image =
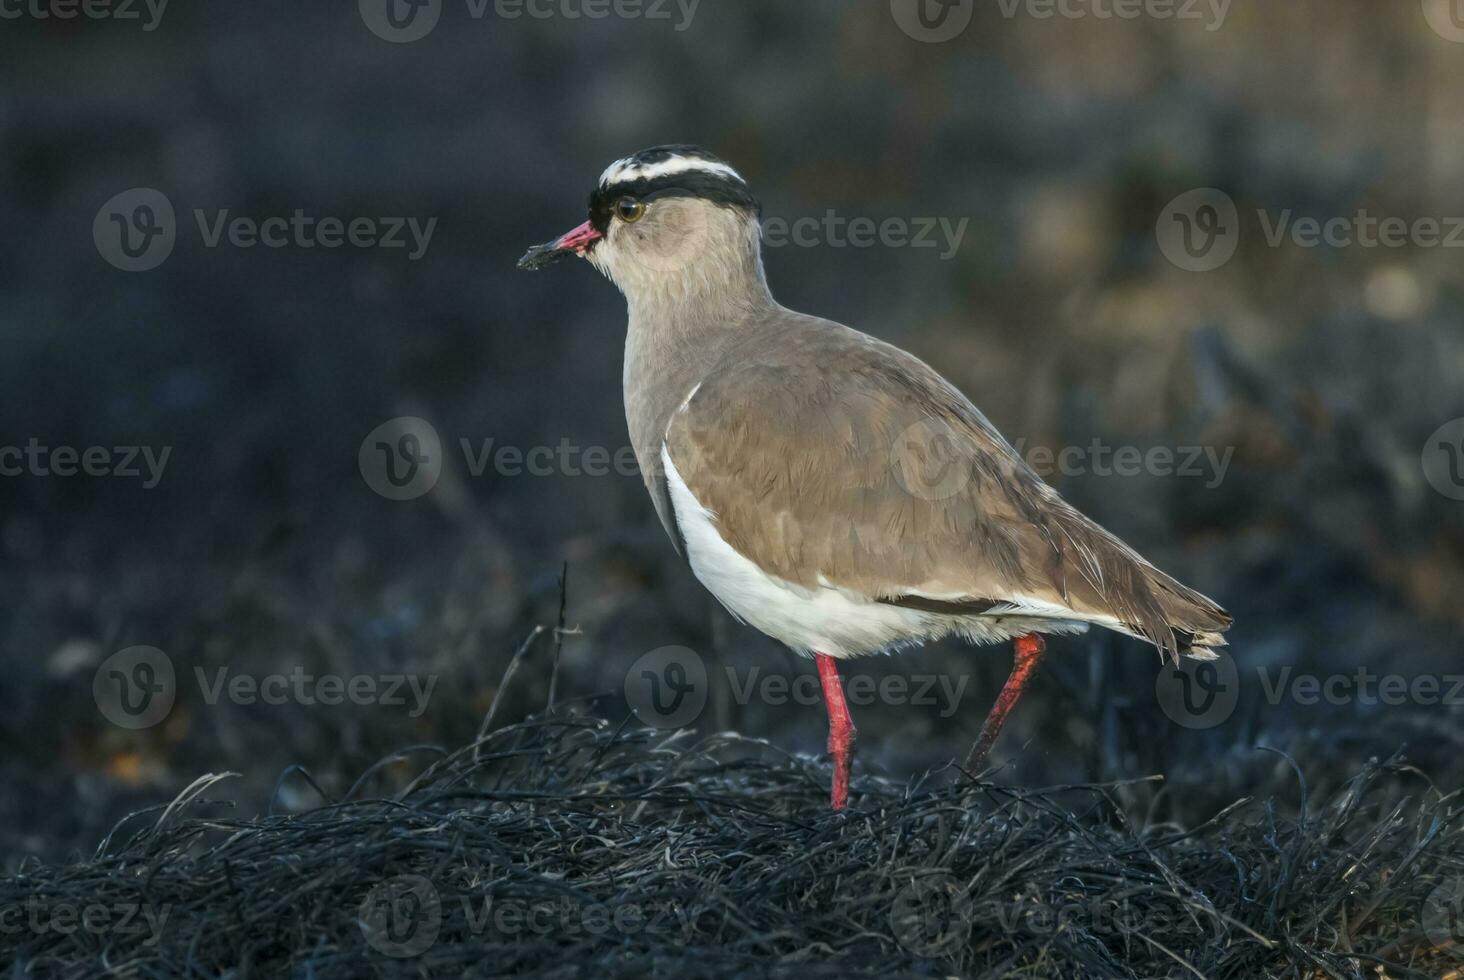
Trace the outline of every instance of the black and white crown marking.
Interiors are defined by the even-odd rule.
[[[615,203],[625,197],[646,200],[656,197],[683,196],[703,199],[723,207],[739,208],[760,215],[760,204],[752,195],[745,180],[732,166],[704,149],[690,144],[672,144],[649,148],[611,164],[602,175],[589,201],[591,223],[603,233],[609,226]]]

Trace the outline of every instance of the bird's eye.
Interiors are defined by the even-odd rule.
[[[644,216],[647,206],[642,202],[630,197],[620,198],[615,207],[616,213],[620,219],[627,223],[634,223]]]

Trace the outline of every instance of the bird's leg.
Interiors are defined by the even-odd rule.
[[[836,661],[832,656],[815,654],[829,720],[828,748],[833,764],[833,777],[831,803],[834,811],[846,808],[854,742],[857,734],[847,707]]]
[[[967,758],[967,768],[976,771],[984,767],[991,749],[995,742],[1007,717],[1021,696],[1025,687],[1035,674],[1045,651],[1045,642],[1038,633],[1030,633],[1016,638],[1014,642],[1014,662],[1012,670],[1003,688],[999,694],[984,723],[978,738]]]

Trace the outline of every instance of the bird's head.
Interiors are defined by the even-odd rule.
[[[650,148],[610,164],[590,196],[588,221],[556,239],[530,249],[519,262],[520,269],[538,269],[571,254],[584,257],[614,282],[631,302],[704,298],[707,292],[723,291],[734,297],[747,289],[764,292],[760,254],[759,206],[741,175],[730,165],[695,145],[669,145]]]

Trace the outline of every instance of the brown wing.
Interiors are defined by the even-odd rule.
[[[1110,617],[1171,654],[1184,647],[1187,634],[1224,630],[1231,620],[1218,606],[1155,569],[1130,548],[1072,508],[1037,476],[965,396],[918,359],[850,329],[826,321],[804,320],[773,343],[745,343],[717,368],[668,422],[666,450],[694,497],[713,514],[727,543],[766,572],[810,588],[827,583],[901,605],[974,613],[993,603],[1037,600],[1068,608],[1082,617]]]

